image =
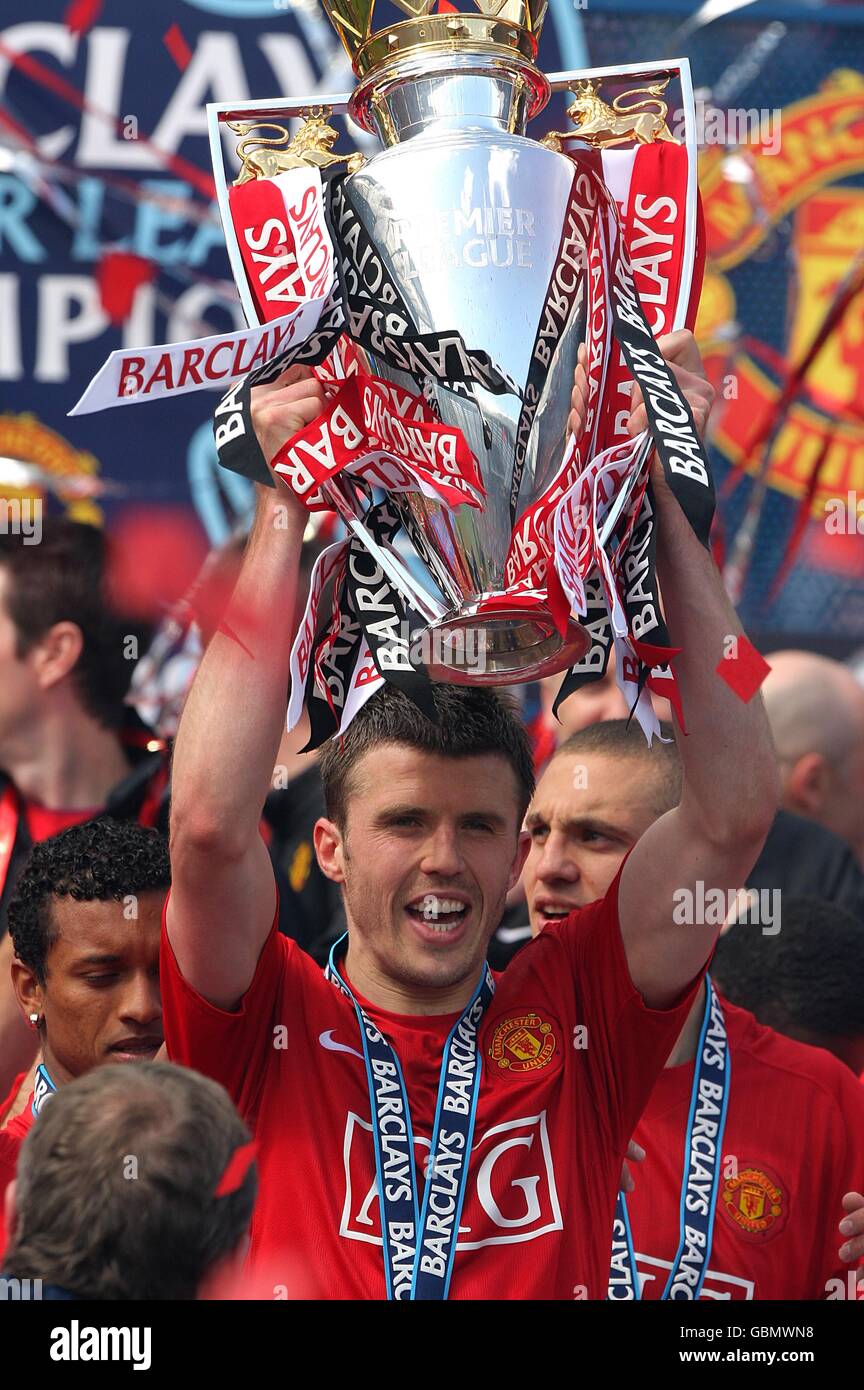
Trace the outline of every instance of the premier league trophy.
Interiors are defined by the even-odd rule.
[[[320,555],[293,661],[292,721],[304,701],[325,711],[312,742],[343,727],[382,677],[402,684],[427,710],[429,679],[503,685],[568,670],[567,690],[601,675],[614,648],[619,677],[643,722],[652,720],[645,685],[670,695],[666,635],[654,580],[655,538],[647,462],[654,449],[696,532],[705,540],[714,496],[689,409],[653,338],[694,322],[700,279],[693,100],[687,61],[544,76],[535,63],[546,0],[479,0],[471,13],[429,13],[436,0],[394,0],[406,19],[372,32],[373,0],[323,0],[359,78],[351,95],[208,106],[210,144],[230,260],[249,329],[229,337],[113,355],[76,410],[235,381],[214,416],[220,463],[265,483],[278,474],[310,509],[337,509],[349,536]],[[249,392],[299,362],[315,369],[326,389],[326,410],[272,459],[263,460],[252,429]],[[534,140],[524,133],[555,93],[566,93],[567,127]],[[567,434],[571,394],[579,355],[586,371],[586,409],[578,437]],[[635,377],[645,397],[650,431],[633,441],[627,432],[629,387]],[[359,128],[362,149],[340,146]]]

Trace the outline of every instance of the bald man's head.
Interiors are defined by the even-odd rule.
[[[762,689],[783,778],[783,803],[787,808],[814,819],[844,838],[864,863],[864,817],[861,810],[864,797],[864,691],[852,675],[840,662],[812,653],[791,650],[774,653],[767,658],[771,669]]]

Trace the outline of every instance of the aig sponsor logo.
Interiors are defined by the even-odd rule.
[[[471,1154],[467,1189],[456,1250],[471,1250],[486,1246],[524,1242],[563,1228],[544,1111],[537,1115],[493,1126],[475,1139]],[[380,1221],[371,1125],[352,1112],[348,1112],[343,1147],[345,1194],[339,1235],[381,1246]],[[415,1135],[415,1160],[426,1172],[431,1148],[430,1139]]]
[[[753,1281],[723,1272],[707,1269],[701,1293],[701,1299],[724,1301],[748,1301],[754,1299],[755,1285]],[[661,1291],[665,1285],[672,1267],[670,1262],[636,1252],[635,1256],[640,1281],[641,1297],[646,1299],[656,1295],[648,1291],[648,1286],[655,1282],[659,1283]]]

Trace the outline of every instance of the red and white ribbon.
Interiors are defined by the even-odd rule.
[[[284,172],[273,178],[253,179],[228,189],[231,216],[250,291],[260,320],[267,321],[282,317],[304,302],[326,298],[332,285],[334,272],[334,251],[324,214],[321,177],[318,169],[305,167]]]

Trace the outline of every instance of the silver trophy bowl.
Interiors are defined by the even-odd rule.
[[[548,82],[530,62],[478,49],[398,56],[353,93],[348,110],[360,126],[376,131],[385,148],[347,179],[351,201],[409,307],[419,332],[458,329],[468,347],[485,349],[497,366],[524,388],[577,169],[572,160],[523,136],[524,124],[549,98]],[[478,461],[487,496],[483,512],[463,505],[454,512],[416,493],[405,501],[414,524],[438,559],[432,595],[445,609],[430,625],[429,668],[432,678],[475,684],[500,684],[536,678],[570,667],[589,645],[582,627],[571,621],[563,638],[549,615],[536,606],[515,607],[507,592],[505,565],[512,535],[511,494],[522,400],[469,385],[463,394],[429,382],[426,388],[443,420],[460,428]],[[569,323],[555,345],[529,435],[515,510],[515,522],[551,482],[563,458],[577,350],[585,335],[585,285],[583,280]],[[371,353],[361,352],[369,371],[416,393],[418,383]],[[465,660],[465,629],[473,630],[475,642],[470,665]]]
[[[409,20],[373,33],[373,0],[322,0],[360,79],[353,93],[313,98],[209,105],[208,123],[219,201],[234,278],[249,323],[261,323],[232,221],[225,151],[231,132],[246,134],[245,145],[263,149],[256,178],[305,163],[349,165],[344,192],[396,287],[417,332],[459,333],[466,348],[481,351],[522,390],[536,388],[536,410],[523,416],[520,396],[415,379],[354,342],[351,349],[366,370],[414,394],[421,390],[443,421],[459,427],[478,462],[485,490],[485,506],[448,508],[417,492],[392,496],[406,533],[394,549],[379,545],[363,521],[369,497],[339,477],[324,486],[328,499],[426,624],[421,658],[434,679],[496,685],[536,679],[577,664],[591,644],[579,622],[550,613],[537,529],[522,520],[555,481],[564,458],[572,384],[579,346],[587,337],[588,271],[571,257],[573,302],[564,330],[545,338],[551,349],[540,373],[529,371],[568,214],[589,211],[571,197],[585,165],[602,174],[615,198],[628,187],[636,150],[647,142],[668,139],[666,85],[675,78],[685,119],[687,177],[675,227],[682,263],[664,332],[688,322],[696,252],[697,200],[693,89],[686,60],[543,75],[536,66],[537,41],[545,8],[544,0],[476,0],[479,13],[431,14],[432,0],[393,0]],[[332,151],[337,131],[317,155],[291,136],[286,122],[316,115],[350,117],[353,152]],[[553,90],[575,98],[567,113],[576,128],[535,141],[524,134],[526,123],[544,108]],[[636,466],[607,514],[600,540],[604,545],[628,501],[638,470]],[[613,442],[614,427],[605,420],[580,453],[585,459]],[[517,582],[520,573],[532,575],[533,592]],[[603,378],[613,354],[603,354]]]

